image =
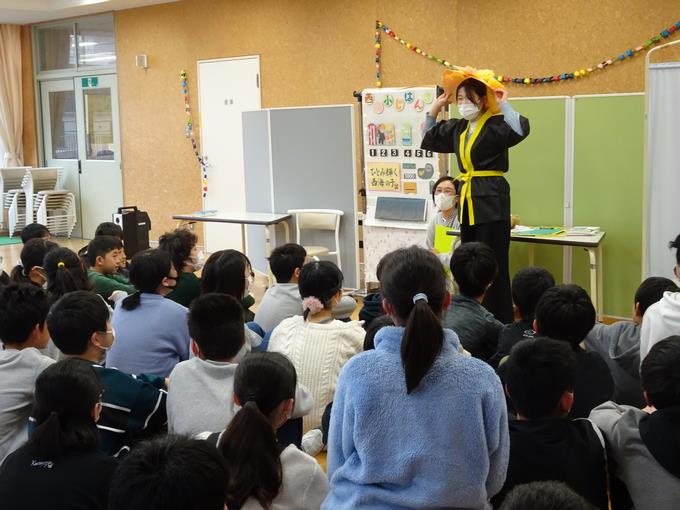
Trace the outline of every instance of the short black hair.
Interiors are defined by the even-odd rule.
[[[138,444],[125,458],[120,464],[112,478],[109,493],[109,510],[223,510],[225,503],[227,487],[227,474],[226,461],[215,446],[206,441],[170,435]]]
[[[271,253],[269,259],[269,263],[272,273],[276,279],[277,283],[288,283],[291,279],[295,270],[303,267],[307,253],[301,245],[293,243],[288,243],[274,249]]]
[[[100,436],[92,415],[92,409],[101,401],[103,388],[99,377],[91,363],[82,359],[69,358],[59,361],[46,368],[37,378],[35,384],[34,405],[32,415],[34,421],[35,429],[28,442],[33,459],[46,460],[55,460],[63,456],[96,451],[100,440]]]
[[[13,268],[11,275],[12,281],[29,283],[31,282],[30,275],[31,270],[36,267],[42,267],[45,256],[51,251],[58,248],[58,244],[42,238],[32,238],[23,245],[20,255],[21,263]]]
[[[504,377],[510,398],[516,410],[524,417],[531,419],[545,418],[553,416],[561,397],[565,391],[573,390],[576,366],[575,355],[565,342],[538,337],[518,342],[512,349],[508,358],[504,365]]]
[[[116,237],[122,240],[123,238],[123,231],[121,227],[115,223],[111,222],[103,222],[97,226],[94,237],[104,235]]]
[[[371,350],[375,349],[374,340],[376,335],[382,328],[395,325],[392,318],[388,315],[382,315],[372,320],[370,324],[366,330],[363,347],[363,351]]]
[[[487,89],[486,85],[482,82],[476,79],[472,78],[468,78],[460,82],[456,90],[456,94],[453,99],[455,100],[457,99],[457,95],[461,88],[462,88],[464,92],[467,99],[478,106],[480,105],[475,102],[473,92],[478,96],[480,101],[481,101],[487,98]]]
[[[231,295],[217,293],[207,293],[199,296],[192,301],[189,312],[188,325],[190,336],[196,343],[206,358],[214,360],[230,359],[236,356],[244,344],[245,338],[243,311],[242,305]]]
[[[68,355],[80,355],[86,351],[89,341],[93,333],[107,331],[107,322],[109,318],[109,309],[100,296],[88,291],[80,290],[65,294],[52,307],[47,318],[47,324],[51,338],[60,351]]]
[[[569,342],[573,349],[578,349],[579,345],[594,326],[596,319],[596,312],[592,302],[586,291],[578,285],[570,284],[565,284],[553,287],[545,291],[537,305],[535,314],[538,334],[550,338]]]
[[[676,251],[676,261],[677,265],[680,265],[680,233],[674,240],[669,242],[669,249],[675,249]]]
[[[482,295],[495,278],[498,272],[498,266],[494,252],[489,246],[481,242],[470,242],[464,243],[453,252],[450,262],[450,267],[453,277],[459,288],[461,294],[465,296],[475,298]]]
[[[555,280],[552,274],[544,268],[533,266],[520,269],[514,276],[512,283],[512,298],[519,311],[522,318],[524,319],[533,317],[536,306],[540,298],[547,289],[555,286]]]
[[[87,247],[87,260],[90,267],[94,267],[96,264],[96,259],[100,256],[105,257],[110,252],[117,249],[122,249],[123,245],[120,239],[116,237],[108,235],[103,235],[99,236],[95,236],[90,242]]]
[[[651,404],[658,409],[661,409],[680,404],[680,336],[676,335],[662,340],[654,345],[642,362],[640,370],[642,386],[646,392]]]
[[[459,193],[458,189],[459,191],[458,181],[452,177],[448,176],[442,176],[435,182],[434,183],[431,190],[431,194],[433,202],[434,202],[435,198],[435,191],[438,185],[442,183],[443,182],[449,181],[453,183],[457,195]]]
[[[49,311],[49,302],[46,294],[41,287],[26,283],[12,283],[0,289],[0,340],[7,344],[22,344],[26,342],[33,328],[37,325],[42,329],[45,325],[45,321]]]
[[[673,292],[679,292],[680,290],[672,280],[662,277],[649,277],[642,282],[635,293],[634,303],[639,303],[639,307],[640,315],[643,316],[647,309],[653,304],[659,301],[663,296],[664,292],[668,291]]]
[[[595,510],[595,508],[585,499],[562,482],[554,481],[540,481],[516,486],[509,492],[499,510],[525,510],[529,509],[544,510]]]
[[[248,281],[245,272],[247,268],[250,268],[252,273],[252,265],[246,255],[236,250],[229,249],[217,251],[211,254],[208,258],[202,271],[201,280],[201,289],[203,293],[216,292],[228,294],[239,300],[243,298],[248,285]]]
[[[181,273],[188,259],[190,259],[192,250],[196,246],[198,239],[196,235],[191,231],[185,228],[179,228],[161,235],[159,239],[158,249],[167,252],[170,256],[173,264],[176,270]]]
[[[25,243],[32,239],[43,238],[51,236],[49,229],[44,225],[37,223],[31,223],[23,228],[20,235],[21,237],[22,243]]]
[[[308,297],[315,297],[323,304],[324,308],[328,308],[331,300],[342,288],[343,278],[343,274],[336,264],[330,261],[313,261],[304,265],[301,271],[298,284],[300,295],[303,300]],[[304,310],[303,315],[306,321],[310,310],[308,308]]]

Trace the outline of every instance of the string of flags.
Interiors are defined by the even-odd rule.
[[[493,78],[501,82],[528,85],[537,85],[585,77],[594,72],[602,70],[616,63],[629,60],[642,51],[667,39],[680,30],[680,20],[674,24],[651,37],[641,44],[633,48],[628,49],[617,55],[590,66],[549,76],[537,77],[514,77],[510,75],[499,74]],[[382,75],[381,64],[382,42],[381,37],[383,33],[399,43],[404,47],[425,58],[450,69],[461,69],[465,67],[453,64],[447,60],[434,55],[418,46],[400,37],[381,20],[377,20],[375,27],[375,43],[376,87],[382,87]]]
[[[201,181],[201,189],[203,198],[207,197],[208,187],[208,174],[207,169],[208,167],[207,158],[202,157],[199,152],[193,129],[193,121],[188,90],[187,72],[183,68],[180,74],[182,91],[184,95],[184,108],[186,116],[185,131],[185,138],[190,139],[194,154],[200,164],[202,180]]]

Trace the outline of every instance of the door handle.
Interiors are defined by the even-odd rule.
[[[82,174],[82,164],[80,159],[78,159],[78,173],[81,174]]]

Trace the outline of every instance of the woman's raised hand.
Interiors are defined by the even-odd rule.
[[[440,110],[450,103],[451,92],[445,92],[437,97],[433,103],[429,115],[436,118]]]

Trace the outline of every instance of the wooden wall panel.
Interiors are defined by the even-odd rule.
[[[597,2],[582,0],[515,0],[511,2],[496,0],[431,0],[426,3],[407,1],[350,0],[326,2],[307,0],[184,0],[180,2],[115,12],[125,201],[148,211],[153,221],[152,237],[173,226],[170,216],[173,212],[200,210],[199,169],[189,143],[183,136],[185,118],[179,80],[180,69],[187,68],[197,133],[200,125],[196,84],[196,60],[258,54],[261,58],[263,108],[353,102],[352,91],[375,86],[373,37],[375,18],[383,19],[398,34],[437,55],[458,64],[492,68],[499,73],[545,75],[587,67],[637,45],[680,18],[678,0],[601,0]],[[631,62],[616,65],[589,78],[538,87],[510,86],[513,96],[568,95],[642,91],[644,86],[643,59],[640,55]],[[383,36],[383,85],[387,87],[432,84],[439,81],[442,68]],[[133,56],[143,53],[149,56],[149,70],[135,69]]]

